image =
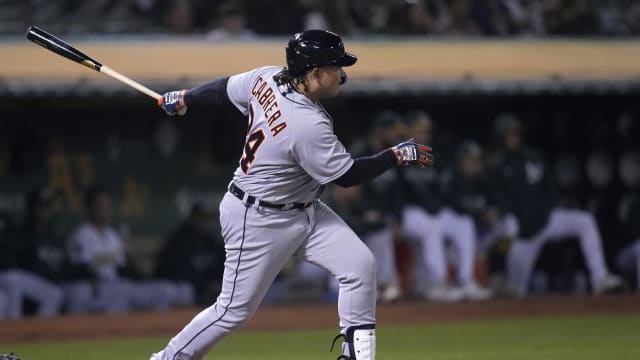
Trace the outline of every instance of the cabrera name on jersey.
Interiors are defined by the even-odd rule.
[[[332,120],[320,103],[316,103],[285,85],[278,86],[273,78],[283,68],[272,66],[259,68],[230,77],[227,86],[227,93],[234,106],[248,117],[248,130],[245,144],[239,165],[234,174],[233,182],[245,191],[259,199],[276,203],[309,202],[317,198],[321,192],[322,185],[329,183],[343,175],[353,165],[353,159],[334,133]]]

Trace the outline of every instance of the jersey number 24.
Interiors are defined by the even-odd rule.
[[[251,165],[255,159],[256,153],[265,139],[265,135],[263,129],[257,129],[249,135],[246,141],[244,149],[243,155],[240,161],[240,166],[242,170],[245,174],[248,174]],[[251,129],[253,122],[253,109],[250,105],[249,119],[248,128]]]

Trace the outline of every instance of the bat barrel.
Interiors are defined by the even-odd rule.
[[[81,64],[111,77],[139,91],[144,94],[157,100],[161,95],[139,83],[125,76],[93,59],[62,40],[36,26],[30,26],[27,32],[27,38],[31,41],[55,53],[73,61]]]
[[[31,41],[55,53],[73,61],[91,68],[99,72],[102,64],[83,53],[64,41],[36,26],[30,26],[27,32],[27,38]]]

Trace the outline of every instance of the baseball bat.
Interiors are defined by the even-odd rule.
[[[161,97],[161,95],[141,84],[127,77],[90,57],[59,38],[35,26],[30,26],[27,32],[27,38],[31,41],[59,55],[99,72],[109,76],[157,100]]]

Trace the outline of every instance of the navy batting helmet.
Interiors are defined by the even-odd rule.
[[[340,36],[329,31],[323,30],[306,30],[292,36],[289,40],[286,49],[286,59],[289,73],[293,76],[298,76],[306,71],[315,67],[328,66],[351,66],[358,60],[355,55],[345,52],[344,46]]]

